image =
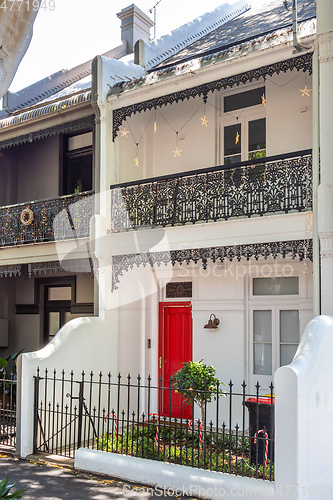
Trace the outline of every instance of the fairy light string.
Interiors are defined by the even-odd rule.
[[[203,117],[201,117],[201,125],[206,128],[208,128],[208,121],[206,113],[206,104],[214,108],[224,115],[228,115],[235,119],[238,125],[239,120],[247,107],[237,110],[237,114],[230,112],[226,112],[218,106],[208,101],[207,93],[204,93],[203,100],[197,108],[186,120],[180,128],[176,129],[170,121],[157,106],[153,109],[146,126],[139,140],[137,140],[127,120],[125,121],[124,128],[120,130],[121,136],[127,138],[129,133],[131,135],[136,147],[135,165],[139,168],[139,146],[148,129],[150,123],[154,118],[153,125],[153,130],[156,135],[157,131],[157,126],[158,122],[157,117],[157,111],[174,133],[176,136],[176,146],[174,150],[172,150],[174,157],[181,157],[182,150],[179,147],[180,133],[192,120],[203,106]],[[270,83],[278,87],[284,87],[288,85],[301,75],[298,74],[283,84],[276,83],[270,78],[264,78],[260,80],[255,88],[258,88],[264,84]],[[305,72],[305,84],[304,89],[299,89],[303,96],[309,96],[312,89],[307,87],[306,76]],[[266,92],[266,88],[261,96],[261,105],[266,107],[267,103]],[[240,136],[238,130],[235,137],[235,144],[239,144]],[[128,131],[126,128],[127,124]]]
[[[127,123],[128,128],[136,147],[135,166],[138,167],[140,166],[139,155],[139,146],[142,140],[145,135],[148,128],[152,120],[153,116],[153,114],[151,114],[148,121],[146,126],[139,140],[136,140],[135,136],[128,122]]]

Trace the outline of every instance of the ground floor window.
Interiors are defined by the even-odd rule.
[[[295,355],[299,341],[300,335],[299,295],[300,291],[299,277],[294,276],[290,277],[256,277],[252,279],[252,288],[251,292],[252,298],[250,312],[252,375],[259,376],[272,376],[279,367],[290,363]]]
[[[280,366],[285,365],[290,363],[295,355],[299,340],[299,311],[295,309],[283,309],[276,306],[269,309],[253,309],[253,373],[260,375],[273,375],[274,371]]]

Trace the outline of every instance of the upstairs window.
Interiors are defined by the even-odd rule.
[[[241,161],[241,127],[240,123],[235,125],[228,126],[224,128],[224,164],[229,164],[236,163]]]
[[[248,160],[266,157],[266,119],[264,118],[250,121],[243,121],[237,124],[224,127],[224,164],[226,165]],[[247,134],[242,134],[242,130],[247,129]]]
[[[266,119],[262,118],[257,120],[249,121],[248,126],[248,160],[255,159],[266,157]]]
[[[92,177],[93,170],[92,165],[92,132],[86,132],[86,133],[70,136],[65,138],[65,146],[63,180],[63,188],[64,194],[69,194],[78,193],[91,190],[93,186]]]
[[[224,164],[228,165],[244,161],[266,157],[266,109],[263,104],[265,102],[265,87],[255,89],[224,97],[224,112],[222,116],[223,124],[223,134],[222,139],[224,144],[223,148]]]

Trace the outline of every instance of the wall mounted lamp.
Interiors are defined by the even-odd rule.
[[[220,320],[212,313],[210,316],[208,323],[203,327],[206,329],[217,329],[218,325],[220,324]],[[213,318],[215,319],[212,319]]]

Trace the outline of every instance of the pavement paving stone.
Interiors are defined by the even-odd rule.
[[[23,489],[28,490],[22,495],[22,500],[119,500],[123,499],[136,500],[145,500],[159,498],[195,500],[194,497],[175,494],[172,490],[167,491],[151,488],[138,484],[129,483],[107,476],[101,476],[74,470],[71,463],[61,464],[55,459],[46,460],[35,455],[26,459],[17,458],[12,454],[1,452],[0,457],[0,480],[9,476],[9,483],[16,483],[12,491]]]

